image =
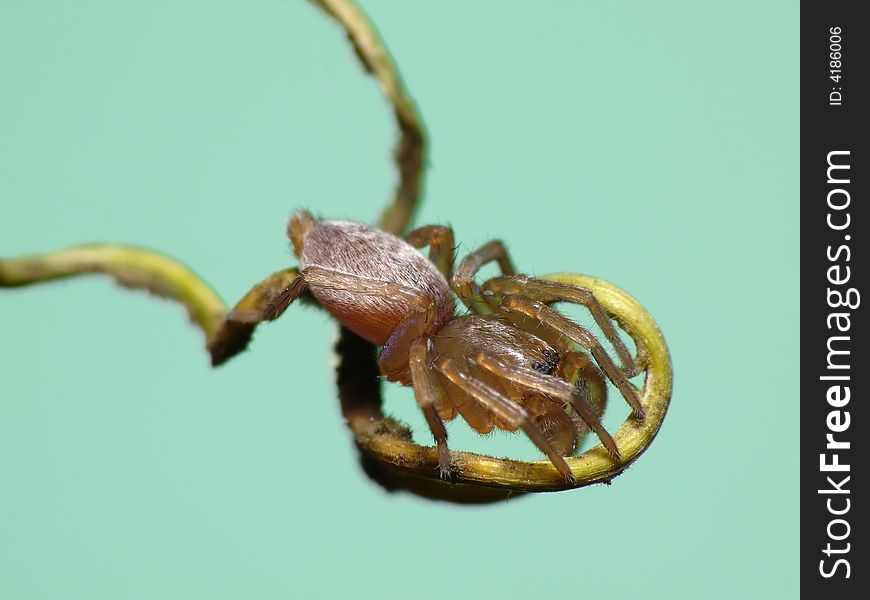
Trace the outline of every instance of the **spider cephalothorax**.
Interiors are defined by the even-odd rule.
[[[230,320],[251,321],[275,319],[306,290],[347,328],[380,347],[379,365],[386,378],[411,386],[437,443],[442,477],[450,476],[445,421],[459,414],[477,431],[488,434],[494,427],[514,431],[521,428],[567,479],[573,476],[563,457],[574,453],[578,437],[588,429],[594,430],[614,459],[619,457],[618,447],[600,422],[606,399],[605,375],[617,386],[638,417],[644,416],[641,404],[628,379],[636,373],[634,361],[593,294],[588,289],[515,275],[504,245],[495,240],[470,253],[453,271],[454,241],[451,229],[441,226],[425,226],[412,231],[404,240],[378,229],[352,222],[317,220],[303,210],[292,215],[287,229],[300,264],[297,278],[261,313],[231,313]],[[595,335],[548,306],[556,300],[586,305],[619,356],[621,367],[616,366]],[[503,274],[478,286],[473,279],[482,266],[494,260],[498,263]],[[471,312],[457,317],[451,288]],[[414,248],[430,247],[428,260]]]

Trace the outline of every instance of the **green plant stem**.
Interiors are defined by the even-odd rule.
[[[146,290],[158,296],[177,301],[186,308],[193,322],[202,329],[207,337],[215,331],[224,318],[226,311],[224,303],[208,284],[187,267],[176,260],[154,251],[130,246],[106,244],[91,244],[72,247],[51,253],[0,260],[0,287],[15,287],[87,274],[107,274],[126,287]]]

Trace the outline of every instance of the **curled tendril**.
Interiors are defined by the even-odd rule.
[[[647,413],[642,422],[629,417],[614,436],[622,455],[620,462],[614,462],[600,445],[567,460],[576,480],[569,484],[548,461],[525,462],[461,452],[452,452],[453,482],[518,491],[552,491],[609,481],[636,460],[653,440],[661,425],[670,400],[672,385],[671,363],[664,338],[652,317],[626,292],[603,280],[577,274],[557,274],[544,277],[551,280],[586,287],[594,292],[604,308],[636,343],[639,367],[646,373],[640,397]],[[227,333],[226,308],[210,287],[187,267],[164,255],[140,248],[104,244],[80,246],[45,254],[0,261],[0,287],[18,286],[85,274],[100,273],[110,275],[124,286],[143,289],[182,304],[205,335],[208,345],[213,349]],[[337,347],[340,359],[338,381],[343,413],[361,450],[379,462],[401,473],[437,480],[437,455],[434,448],[414,444],[407,427],[383,415],[374,348],[344,330]],[[276,273],[257,286],[236,305],[235,310],[243,310],[260,305],[293,275],[292,269]],[[400,486],[414,489],[415,485],[404,482]]]
[[[523,462],[462,452],[452,452],[453,482],[447,486],[438,478],[436,450],[415,444],[407,427],[382,414],[380,386],[374,346],[343,329],[336,348],[340,358],[337,375],[342,411],[362,453],[363,461],[371,475],[387,486],[406,489],[426,496],[465,502],[488,502],[513,492],[552,491],[610,481],[638,458],[653,440],[662,423],[671,396],[672,374],[667,346],[653,318],[627,293],[603,280],[575,274],[556,274],[545,278],[590,288],[610,315],[636,343],[639,367],[646,373],[640,397],[647,413],[643,421],[628,419],[614,436],[623,458],[616,464],[600,446],[567,460],[576,479],[571,484],[548,462]],[[219,364],[242,350],[251,338],[255,325],[226,321],[227,308],[210,286],[180,262],[154,251],[125,245],[98,244],[73,247],[46,254],[0,260],[0,287],[15,287],[92,273],[107,274],[125,286],[145,290],[182,304],[203,333],[214,364]],[[380,83],[394,112],[401,137],[394,154],[400,177],[395,195],[378,221],[382,229],[400,235],[410,227],[423,187],[426,144],[423,123],[388,51],[367,17],[351,0],[312,0],[344,28],[366,70]],[[260,310],[296,276],[293,268],[274,273],[253,287],[232,309],[238,311]]]
[[[569,483],[549,461],[526,462],[462,452],[451,452],[452,481],[516,492],[555,491],[608,482],[621,473],[645,451],[659,431],[669,404],[672,388],[672,370],[668,349],[661,331],[649,313],[629,294],[605,280],[577,274],[562,273],[542,277],[550,280],[589,288],[595,293],[605,310],[634,341],[637,348],[637,364],[646,376],[641,391],[641,401],[647,414],[643,420],[628,418],[614,436],[622,458],[616,463],[600,445],[577,456],[565,458],[576,480]],[[366,364],[359,352],[361,341],[344,330],[336,348],[344,361],[339,365],[339,390],[344,414],[362,450],[401,473],[433,479],[437,477],[438,458],[435,448],[415,445],[407,428],[380,413],[379,391],[371,375],[378,368],[372,357]],[[412,481],[405,481],[396,486],[417,490]]]

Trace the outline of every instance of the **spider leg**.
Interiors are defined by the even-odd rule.
[[[316,286],[320,288],[354,292],[356,294],[381,297],[400,300],[411,305],[416,313],[426,314],[427,323],[434,317],[435,303],[413,288],[396,283],[355,275],[317,266],[308,266],[301,271],[300,275],[309,286]]]
[[[609,453],[615,460],[619,460],[619,452],[614,440],[602,425],[599,417],[582,389],[556,377],[545,375],[530,368],[516,365],[508,366],[495,357],[481,352],[473,357],[474,361],[483,368],[499,377],[512,382],[522,387],[560,400],[572,406],[580,417],[589,427],[595,431],[602,443]]]
[[[502,242],[498,240],[494,240],[487,243],[465,257],[453,274],[451,281],[452,286],[455,292],[466,306],[473,311],[482,314],[492,314],[492,309],[484,300],[480,292],[480,288],[473,279],[476,273],[485,265],[493,261],[497,262],[503,275],[508,276],[514,275],[515,271],[506,249]]]
[[[554,302],[567,302],[585,306],[589,311],[620,359],[622,371],[628,379],[637,375],[638,369],[631,354],[618,334],[611,320],[592,291],[587,288],[532,278],[521,275],[510,277],[497,277],[484,282],[483,291],[501,295],[510,294],[520,294],[547,304]]]
[[[419,338],[411,344],[409,358],[412,382],[416,400],[425,417],[436,443],[438,455],[439,471],[441,479],[450,480],[450,461],[445,424],[436,411],[436,394],[433,386],[434,382],[429,369],[427,343],[425,338]]]
[[[543,303],[521,295],[507,295],[500,301],[500,309],[521,328],[529,328],[529,318],[537,324],[557,334],[561,334],[590,351],[595,360],[621,393],[633,410],[635,417],[643,419],[645,412],[637,393],[628,380],[624,372],[617,367],[597,338],[587,329],[575,323]]]
[[[593,409],[600,419],[605,411],[607,400],[607,389],[605,375],[596,365],[590,356],[584,353],[576,351],[572,351],[565,354],[562,360],[562,377],[573,386],[577,388],[577,392],[581,394],[584,399]],[[590,429],[583,422],[581,436]]]
[[[275,320],[283,314],[293,301],[306,291],[307,284],[301,275],[297,275],[293,280],[276,294],[271,296],[268,301],[261,306],[245,310],[236,307],[227,314],[226,320],[234,323],[255,325],[263,321],[270,321]]]
[[[452,277],[453,264],[455,259],[455,246],[453,230],[449,227],[436,225],[431,225],[418,228],[410,232],[405,238],[408,243],[418,249],[428,245],[430,249],[429,258],[449,282]]]
[[[543,433],[535,424],[524,409],[486,384],[474,378],[463,368],[450,359],[442,356],[436,359],[435,368],[451,382],[492,412],[498,419],[514,427],[521,428],[537,447],[546,454],[557,470],[569,481],[573,481],[574,477],[570,468],[566,461],[554,448]]]
[[[286,288],[278,295],[278,297],[263,310],[263,319],[270,321],[275,320],[283,314],[293,301],[299,297],[308,287],[307,283],[301,274]]]
[[[309,211],[301,209],[294,212],[288,220],[286,231],[287,235],[290,240],[297,258],[301,256],[304,246],[305,240],[317,221]]]
[[[259,323],[278,319],[288,307],[308,289],[309,285],[317,285],[322,288],[347,290],[364,295],[372,295],[390,298],[398,298],[414,307],[415,312],[424,316],[423,323],[429,323],[434,317],[435,306],[415,290],[398,284],[360,277],[310,265],[298,273],[295,269],[277,272],[253,287],[234,307],[208,342],[213,365],[221,364],[244,348],[250,340],[254,330]]]
[[[359,295],[371,296],[402,301],[411,308],[383,345],[379,358],[379,366],[389,380],[407,384],[411,384],[408,366],[410,343],[415,339],[422,336],[432,325],[436,317],[437,305],[434,300],[412,288],[401,284],[369,278],[315,266],[308,266],[300,272],[309,286],[320,288],[352,292]]]
[[[290,287],[299,279],[297,271],[293,269],[287,269],[275,273],[258,283],[239,300],[231,311],[217,327],[207,340],[207,347],[210,354],[213,366],[218,366],[244,349],[250,341],[257,325],[264,320],[263,315],[264,310],[276,301]]]

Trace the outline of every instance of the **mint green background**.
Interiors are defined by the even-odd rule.
[[[259,334],[251,351],[217,372],[209,368],[199,335],[178,308],[95,278],[0,293],[0,598],[627,598],[796,598],[798,591],[798,2],[366,2],[423,110],[432,138],[428,196],[417,222],[452,223],[465,251],[495,236],[508,240],[517,264],[528,273],[571,271],[602,275],[633,292],[658,319],[672,348],[677,383],[671,411],[651,451],[611,486],[525,497],[482,507],[460,507],[382,491],[363,475],[334,398],[330,351],[335,327],[323,313],[297,308]],[[0,255],[22,254],[88,241],[119,241],[156,247],[192,265],[231,301],[262,275],[293,262],[282,229],[291,209],[304,206],[333,218],[373,219],[391,192],[395,176],[388,157],[395,130],[380,93],[359,67],[337,27],[307,3],[287,1],[230,2],[183,0],[140,2],[2,0],[0,15]],[[481,440],[458,421],[450,427],[455,447],[534,457],[530,444],[505,433]],[[428,437],[409,390],[391,387],[388,407]],[[616,399],[611,422],[625,411]]]

